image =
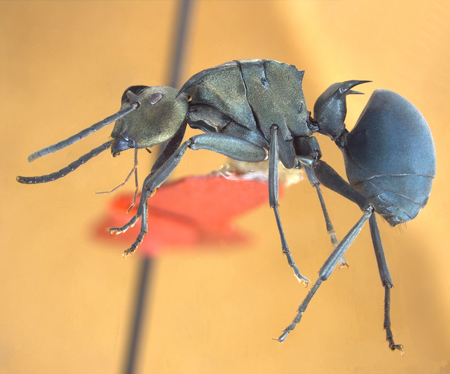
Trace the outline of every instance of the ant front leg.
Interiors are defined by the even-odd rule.
[[[124,232],[135,225],[138,219],[141,219],[141,229],[136,239],[130,247],[126,250],[124,252],[123,256],[126,257],[134,253],[142,241],[148,230],[147,211],[147,200],[154,194],[161,184],[165,182],[181,160],[187,149],[192,143],[191,138],[185,142],[166,160],[164,164],[154,171],[149,174],[144,181],[137,213],[132,217],[130,221],[120,228],[109,228],[109,232],[119,234]]]
[[[147,186],[152,185],[152,180],[157,171],[173,156],[180,150],[179,148],[185,133],[187,123],[185,121],[176,133],[168,142],[153,166],[151,172],[146,178],[143,184],[143,188],[137,212],[130,220],[130,221],[120,228],[109,228],[109,232],[112,233],[120,234],[124,232],[135,225],[138,219],[142,218],[142,224],[140,233],[135,241],[130,248],[125,251],[124,256],[125,257],[134,252],[143,239],[148,230],[147,221],[147,199],[152,196],[156,190],[152,191]],[[136,149],[135,152],[135,170],[137,165],[137,160]],[[171,172],[171,170],[165,178],[160,184],[162,184],[167,179]],[[136,192],[133,203],[127,212],[133,207],[136,197]],[[182,155],[177,158],[181,159],[186,149],[184,148],[184,150]],[[137,181],[137,172],[136,174],[136,183]],[[177,162],[174,167],[176,167]]]
[[[168,157],[164,156],[165,162],[161,163],[157,161],[160,165],[148,175],[144,182],[137,214],[125,225],[121,228],[112,228],[108,231],[120,233],[125,231],[136,223],[139,218],[141,218],[141,230],[133,244],[124,253],[124,257],[134,253],[148,231],[147,212],[147,201],[155,192],[169,177],[181,160],[188,148],[195,150],[205,149],[231,157],[241,161],[256,162],[264,161],[266,154],[265,149],[245,140],[222,134],[202,134],[194,136],[186,141]]]

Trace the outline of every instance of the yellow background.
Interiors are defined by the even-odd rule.
[[[294,333],[282,345],[273,341],[290,322],[307,291],[296,282],[282,255],[274,217],[267,205],[238,220],[239,226],[254,233],[253,246],[230,250],[173,253],[157,259],[152,278],[151,305],[143,330],[143,350],[139,364],[139,373],[449,373],[449,160],[450,22],[448,1],[313,1],[199,1],[194,4],[182,74],[182,82],[198,71],[235,59],[264,58],[287,62],[305,70],[304,87],[308,108],[331,83],[352,79],[368,79],[374,82],[360,87],[367,94],[349,98],[347,124],[352,127],[374,88],[386,88],[398,92],[414,103],[427,119],[435,139],[438,167],[430,202],[414,221],[395,229],[378,219],[395,287],[392,293],[392,319],[395,342],[405,344],[405,356],[388,351],[383,328],[383,293],[367,227],[346,254],[351,268],[335,272],[319,291]],[[120,184],[132,166],[132,151],[113,160],[107,151],[66,178],[50,184],[34,186],[18,185],[16,175],[41,175],[57,170],[108,139],[110,127],[55,155],[28,164],[25,159],[33,151],[63,139],[117,111],[123,90],[132,84],[163,85],[168,83],[178,3],[171,1],[1,1],[0,6],[0,124],[1,128],[0,293],[0,373],[121,373],[140,260],[138,255],[123,261],[120,246],[112,248],[92,239],[91,227],[102,215],[110,196],[92,194]],[[287,190],[280,207],[288,242],[303,273],[312,280],[331,249],[315,192],[306,181]],[[361,215],[355,206],[327,190],[324,195],[340,239]],[[206,173],[220,166],[224,158],[206,151],[188,152],[173,177]],[[319,136],[325,160],[344,174],[341,152],[327,138]],[[154,159],[140,152],[141,181]]]

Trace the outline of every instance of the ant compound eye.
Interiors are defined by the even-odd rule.
[[[163,94],[159,92],[151,95],[148,100],[151,105],[155,105],[156,104],[163,98]]]

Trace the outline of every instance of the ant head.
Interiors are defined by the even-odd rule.
[[[137,109],[117,120],[111,135],[114,140],[111,146],[111,151],[113,156],[117,155],[122,151],[132,148],[147,148],[164,142],[172,138],[185,121],[188,108],[188,97],[185,93],[177,97],[178,90],[174,88],[161,86],[148,87],[146,86],[132,86],[125,91],[122,97],[122,104],[121,109],[125,109],[137,103]]]
[[[332,140],[336,141],[345,129],[344,121],[347,113],[346,102],[346,96],[349,94],[362,94],[359,92],[350,90],[355,86],[364,83],[371,82],[367,81],[352,80],[340,83],[336,83],[330,86],[317,100],[314,106],[314,117],[317,122],[319,129],[319,133],[329,136]]]

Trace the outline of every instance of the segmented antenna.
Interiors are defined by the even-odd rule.
[[[139,102],[133,102],[129,108],[123,109],[99,122],[86,129],[64,140],[57,143],[44,148],[33,153],[27,158],[28,162],[31,162],[39,158],[58,151],[73,144],[82,139],[115,121],[120,118],[135,110],[139,107]],[[100,147],[95,149],[102,148]]]
[[[82,156],[77,160],[73,162],[66,167],[58,171],[47,175],[31,177],[25,177],[19,176],[15,179],[20,183],[27,184],[37,184],[50,182],[56,180],[65,176],[76,169],[80,166],[110,147],[113,141],[113,139],[92,150],[86,154]]]

